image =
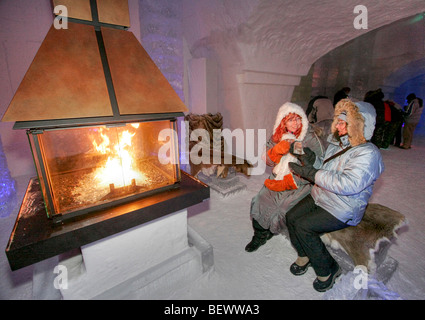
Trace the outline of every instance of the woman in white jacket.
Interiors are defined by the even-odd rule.
[[[357,225],[362,219],[375,182],[384,170],[384,166],[379,149],[372,143],[368,142],[372,137],[375,125],[376,113],[372,105],[366,102],[358,102],[354,103],[348,99],[343,99],[336,105],[334,119],[332,126],[332,135],[327,139],[330,143],[323,157],[316,157],[308,148],[304,150],[306,154],[298,159],[305,165],[301,166],[295,163],[289,163],[292,172],[314,183],[311,193],[287,213],[286,220],[291,242],[298,254],[297,260],[291,265],[290,270],[294,275],[300,275],[305,273],[310,265],[314,267],[317,277],[312,286],[320,293],[331,288],[336,278],[340,275],[341,271],[337,263],[328,252],[320,237],[324,233],[330,232]]]
[[[290,209],[310,192],[312,187],[310,183],[304,179],[292,175],[287,164],[291,161],[298,161],[289,152],[289,148],[293,140],[302,141],[304,146],[309,147],[313,152],[319,156],[325,151],[319,138],[309,124],[304,111],[300,106],[290,102],[287,102],[279,108],[276,118],[272,136],[266,146],[265,160],[268,165],[273,167],[273,171],[269,178],[265,180],[263,186],[256,196],[252,199],[251,206],[250,215],[252,222],[254,234],[251,240],[244,249],[248,252],[253,252],[263,245],[275,234],[279,234],[283,228],[286,228],[285,221],[285,214]]]

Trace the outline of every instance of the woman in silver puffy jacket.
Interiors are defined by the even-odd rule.
[[[340,267],[327,250],[320,237],[323,233],[330,232],[357,225],[362,219],[375,182],[384,170],[384,166],[379,149],[369,141],[373,134],[376,118],[376,112],[372,105],[366,102],[358,102],[354,103],[348,99],[343,99],[336,105],[334,119],[332,125],[332,134],[328,137],[329,145],[323,157],[317,157],[308,148],[304,148],[305,154],[298,157],[303,166],[293,163],[289,164],[292,172],[314,183],[311,194],[302,200],[286,214],[286,220],[291,242],[298,254],[297,260],[291,265],[290,270],[294,275],[304,274],[311,265],[314,269],[317,276],[312,286],[318,291],[322,292],[331,288],[335,280],[341,273]]]

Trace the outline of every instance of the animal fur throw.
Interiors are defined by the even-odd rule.
[[[246,159],[240,159],[233,155],[227,155],[227,158],[231,158],[231,163],[226,163],[225,152],[224,138],[220,136],[220,141],[214,141],[214,129],[223,129],[223,117],[221,113],[211,114],[211,113],[200,115],[191,113],[185,116],[185,121],[187,121],[189,125],[189,137],[194,129],[204,129],[208,137],[205,139],[209,139],[210,155],[210,159],[209,163],[204,163],[194,164],[189,155],[189,161],[191,169],[191,175],[196,176],[201,171],[208,176],[215,172],[217,173],[217,177],[226,178],[230,168],[234,168],[236,172],[239,172],[249,176],[249,168],[253,167]],[[220,144],[221,157],[220,155],[221,163],[214,163],[213,152],[218,150],[217,145]],[[194,146],[201,142],[202,138],[199,138],[198,141],[189,141],[189,153]]]
[[[378,204],[370,203],[367,207],[362,221],[358,225],[322,235],[322,241],[334,249],[342,249],[351,257],[355,265],[362,265],[367,267],[370,273],[374,273],[379,262],[376,257],[381,245],[385,242],[391,242],[392,239],[397,237],[396,231],[401,227],[407,223],[406,218],[399,212]]]
[[[212,114],[210,113],[202,115],[194,114],[190,113],[183,119],[189,123],[189,135],[193,130],[200,129],[204,129],[208,132],[210,140],[210,145],[212,149],[213,146],[213,129],[223,129],[223,117],[220,113]],[[189,141],[189,152],[196,144],[200,141]],[[223,153],[224,147],[224,140],[225,139],[221,138],[221,150]]]

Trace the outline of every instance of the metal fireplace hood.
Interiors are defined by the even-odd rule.
[[[52,25],[46,36],[1,121],[15,121],[14,129],[49,128],[123,122],[172,118],[183,115],[187,108],[136,38],[132,33],[126,30],[129,25],[127,0],[80,0],[76,1],[54,0],[53,5],[65,5],[69,12],[67,29],[57,29]]]

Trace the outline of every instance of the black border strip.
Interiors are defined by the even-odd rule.
[[[168,120],[172,120],[178,117],[184,117],[184,112],[175,112],[173,113],[152,113],[128,115],[122,115],[118,118],[110,116],[100,117],[74,118],[46,120],[24,121],[16,121],[13,127],[14,130],[29,129],[49,129],[71,127],[97,125],[95,126],[119,123],[151,121]]]
[[[90,3],[92,15],[98,46],[103,67],[104,73],[110,101],[114,118],[119,117],[120,115],[118,104],[115,91],[113,84],[110,68],[107,57],[103,36],[101,32],[101,27],[99,23],[97,3],[96,0],[90,0]]]

